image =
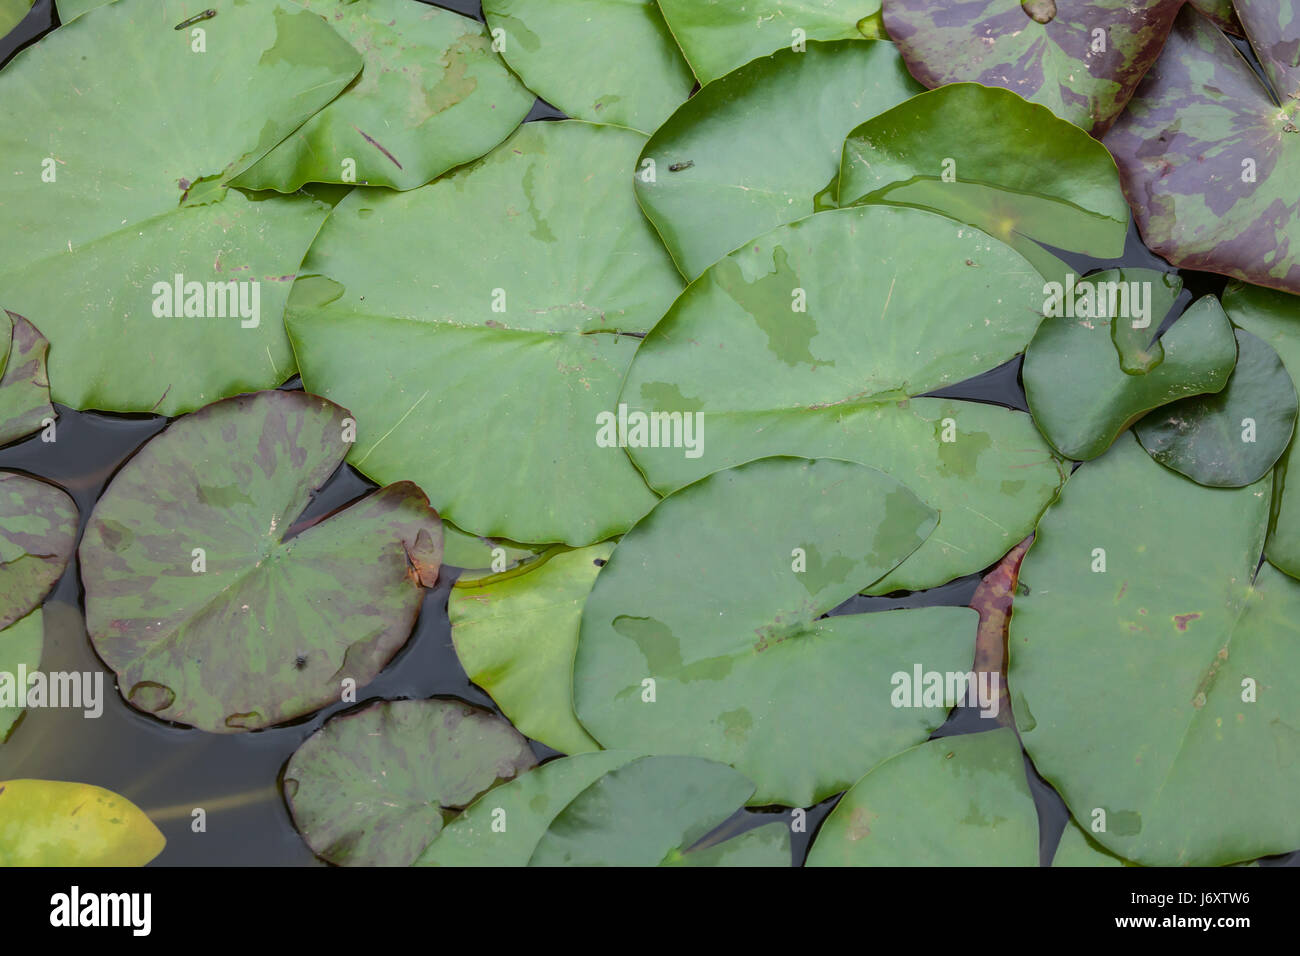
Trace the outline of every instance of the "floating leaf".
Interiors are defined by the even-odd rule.
[[[424,184],[452,168],[482,156],[508,136],[529,111],[535,100],[493,51],[487,29],[474,19],[409,0],[296,0],[301,5],[321,15],[359,51],[365,60],[362,75],[346,92],[323,109],[235,181],[237,186],[292,192],[307,182],[356,183],[407,189]]]
[[[911,487],[942,514],[942,527],[901,569],[873,586],[872,593],[929,588],[990,566],[1026,535],[1062,480],[1060,467],[1026,414],[991,405],[920,396],[996,367],[1022,350],[1042,318],[1042,280],[1019,254],[979,231],[920,210],[871,205],[817,214],[753,240],[712,267],[688,288],[644,341],[629,372],[620,401],[633,414],[697,415],[698,447],[627,448],[653,489],[664,494],[717,470],[770,454],[843,458],[880,468]]]
[[[626,185],[645,137],[628,130],[571,122],[528,124],[479,164],[404,194],[358,188],[337,206],[303,269],[319,277],[298,282],[286,319],[307,387],[352,408],[361,426],[349,461],[378,482],[409,478],[428,490],[436,507],[466,532],[518,541],[587,545],[621,533],[656,500],[622,450],[597,446],[597,415],[614,408],[618,388],[639,340],[614,333],[647,331],[680,291],[681,281]]]
[[[0,867],[57,867],[144,866],[162,852],[166,842],[161,832],[137,806],[117,794],[90,784],[45,780],[19,779],[0,782]]]
[[[788,49],[752,62],[702,89],[664,123],[645,146],[635,183],[637,196],[683,274],[692,279],[750,238],[814,212],[814,197],[836,173],[845,135],[863,121],[921,91],[910,77],[892,44],[882,41],[811,42],[802,54]]]
[[[755,791],[752,782],[725,765],[693,757],[653,756],[640,758],[608,772],[591,784],[554,817],[532,854],[530,866],[651,866],[696,865],[694,845],[729,817]],[[706,865],[788,866],[790,861],[789,832],[779,823],[784,837],[771,838],[773,824],[721,844],[717,850],[704,849]]]
[[[1078,283],[1095,293],[1087,315],[1056,315],[1044,319],[1025,353],[1022,375],[1027,401],[1039,429],[1056,450],[1068,458],[1087,461],[1103,453],[1122,432],[1150,410],[1190,396],[1223,390],[1238,356],[1230,322],[1215,297],[1206,296],[1194,303],[1157,341],[1152,341],[1163,317],[1176,302],[1182,281],[1145,269],[1123,269],[1093,274]],[[1141,328],[1133,329],[1132,304],[1136,298],[1147,298],[1150,312]]]
[[[55,414],[49,400],[49,385],[46,371],[47,339],[24,317],[5,311],[0,319],[0,346],[9,345],[7,353],[0,356],[0,367],[3,371],[0,381],[0,446],[28,435],[41,428],[47,419],[53,420]],[[9,326],[9,335],[4,332],[5,324]]]
[[[689,96],[695,81],[655,3],[611,0],[483,0],[483,12],[506,61],[533,91],[569,116],[592,122],[617,125],[649,133]]]
[[[6,35],[24,19],[33,5],[34,0],[0,0],[0,37]]]
[[[457,579],[457,585],[466,585],[479,578],[514,569],[538,556],[544,550],[538,546],[522,545],[502,539],[483,538],[459,530],[444,520],[444,565],[465,569]],[[504,562],[504,567],[493,569],[500,562]]]
[[[297,717],[339,700],[344,680],[366,685],[408,639],[425,592],[436,580],[441,552],[440,524],[420,489],[408,481],[383,488],[323,520],[291,526],[346,454],[346,410],[303,392],[271,391],[222,401],[176,421],[146,445],[116,474],[93,511],[79,550],[89,636],[101,658],[117,672],[120,689],[132,705],[165,719],[220,733],[259,729]]]
[[[361,58],[318,16],[289,3],[203,0],[217,15],[202,22],[205,52],[196,52],[188,31],[176,31],[176,5],[146,0],[119,0],[77,18],[20,53],[0,73],[0,207],[6,211],[6,241],[0,244],[0,280],[5,306],[31,319],[51,342],[49,375],[55,402],[82,408],[178,414],[234,393],[280,384],[294,373],[294,360],[280,320],[292,278],[329,208],[305,196],[255,199],[223,186],[331,100],[358,73]]]
[[[985,673],[997,675],[998,701],[996,718],[1001,726],[1013,726],[1010,701],[1006,683],[1007,631],[1017,585],[1019,567],[1033,536],[1020,542],[982,579],[972,596],[969,606],[980,614],[976,642],[974,670],[976,674]]]
[[[1104,821],[1106,830],[1090,834],[1111,852],[1144,865],[1219,865],[1290,850],[1300,844],[1300,822],[1293,811],[1300,771],[1300,701],[1278,677],[1300,668],[1294,621],[1300,614],[1300,584],[1259,561],[1269,514],[1271,479],[1240,489],[1207,489],[1155,464],[1133,438],[1122,437],[1105,455],[1077,470],[1041,521],[1019,577],[1028,593],[1018,594],[1009,634],[1012,704],[1024,744],[1040,774],[1058,790],[1076,819]]]
[[[732,0],[658,0],[663,14],[686,59],[701,83],[707,84],[757,58],[783,48],[797,49],[800,42],[874,38],[875,34],[861,30],[858,25],[880,11],[880,0],[757,0],[738,5]]]
[[[1281,25],[1282,7],[1275,3],[1250,3],[1246,28],[1280,99],[1280,106],[1227,37],[1191,8],[1183,9],[1162,55],[1143,82],[1129,108],[1104,139],[1118,165],[1142,238],[1150,249],[1178,267],[1223,273],[1274,288],[1300,293],[1300,200],[1293,186],[1300,174],[1300,72],[1279,48],[1288,46],[1294,52],[1296,22]],[[1271,10],[1274,20],[1261,15]]]
[[[1243,33],[1231,0],[1190,0],[1190,5],[1211,19],[1220,29],[1239,35]]]
[[[1019,744],[1010,728],[988,732],[945,737],[926,742],[881,762],[851,788],[822,825],[807,858],[807,866],[1036,866],[1038,862],[1038,821]]]
[[[70,497],[54,485],[17,473],[0,471],[0,629],[6,628],[38,606],[64,572],[72,555],[78,523],[77,508]]]
[[[922,662],[927,669],[965,672],[970,665],[977,615],[968,608],[939,607],[820,618],[916,550],[934,527],[935,515],[904,486],[873,469],[845,461],[778,458],[757,461],[709,476],[665,499],[621,540],[586,601],[574,667],[574,702],[580,721],[601,745],[644,752],[689,754],[728,762],[757,783],[754,805],[809,806],[848,786],[877,760],[925,737],[943,721],[951,704],[897,708],[891,702],[891,676]]]
[[[0,630],[0,743],[4,742],[12,728],[23,712],[23,708],[17,705],[18,687],[25,686],[20,676],[20,668],[25,668],[28,673],[35,672],[39,667],[44,640],[43,617],[41,609],[37,609]],[[12,705],[5,702],[11,692],[14,696]]]
[[[1184,0],[1038,0],[974,0],[955,4],[948,0],[884,0],[884,25],[902,54],[912,75],[929,88],[956,82],[974,82],[1011,90],[1099,137],[1120,114],[1145,73],[1157,57]]]
[[[447,604],[452,637],[459,658],[470,680],[488,692],[519,731],[561,752],[572,754],[599,749],[572,713],[572,668],[582,610],[600,569],[614,548],[607,543],[556,555],[527,573],[494,583],[454,590]]]
[[[920,94],[855,128],[845,141],[838,182],[839,207],[866,201],[916,206],[971,224],[1013,246],[1049,279],[1062,267],[1059,259],[1044,250],[1038,242],[1100,258],[1117,258],[1124,252],[1129,213],[1113,160],[1102,145],[1046,108],[1004,90],[963,82]]]
[[[1275,351],[1258,337],[1239,329],[1235,331],[1238,355],[1234,371],[1224,388],[1216,394],[1183,399],[1141,419],[1133,428],[1138,439],[1155,460],[1201,484],[1217,487],[1243,487],[1265,476],[1283,455],[1293,436],[1297,415],[1297,393],[1292,380]]]
[[[284,791],[297,829],[316,855],[341,866],[403,866],[412,864],[455,814],[501,782],[512,779],[534,765],[535,759],[526,741],[507,722],[485,710],[452,700],[419,700],[380,701],[331,719],[292,755],[284,772]]]
[[[1070,819],[1064,830],[1052,861],[1053,867],[1106,867],[1125,866],[1124,861],[1104,851],[1092,843],[1077,823]]]

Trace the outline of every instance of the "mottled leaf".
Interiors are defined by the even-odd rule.
[[[72,555],[78,523],[77,509],[71,498],[56,486],[35,478],[12,472],[0,472],[0,629],[5,628],[38,606],[65,570]]]
[[[117,672],[120,690],[133,705],[164,719],[222,733],[259,729],[297,717],[339,700],[346,680],[364,687],[405,642],[419,612],[424,590],[436,581],[441,552],[440,522],[418,487],[406,481],[380,489],[328,517],[293,526],[312,495],[340,465],[346,448],[347,411],[304,392],[271,391],[222,401],[176,421],[142,448],[115,476],[92,512],[79,552],[89,634],[101,658]]]
[[[7,338],[10,346],[6,359],[0,359],[3,374],[0,378],[0,446],[28,435],[41,428],[47,419],[53,420],[56,414],[49,400],[49,385],[46,373],[47,339],[24,317],[5,311],[0,319],[0,343]],[[5,335],[6,324],[11,331]]]
[[[909,76],[893,45],[884,41],[809,42],[803,54],[787,49],[752,62],[710,84],[685,103],[655,132],[643,151],[635,186],[639,201],[684,275],[691,279],[750,238],[814,212],[814,197],[836,173],[845,136],[863,121],[921,91]]]
[[[1213,21],[1221,29],[1242,36],[1242,29],[1235,12],[1232,0],[1190,0],[1190,4]]]
[[[855,460],[888,472],[942,513],[942,527],[899,570],[873,585],[872,593],[929,588],[990,566],[1027,534],[1061,482],[1062,470],[1027,415],[998,406],[922,396],[998,366],[1022,350],[1042,318],[1042,279],[1022,256],[980,231],[924,211],[869,205],[815,215],[762,236],[714,265],[684,293],[644,341],[628,374],[620,401],[632,412],[695,415],[703,432],[697,447],[627,448],[653,489],[665,494],[711,472],[759,457],[782,454]]]
[[[972,596],[969,606],[980,614],[976,640],[974,673],[997,675],[998,701],[996,718],[1000,725],[1013,726],[1013,720],[1006,680],[1007,652],[1006,648],[1007,630],[1017,586],[1019,567],[1032,539],[1032,535],[1017,545],[983,578]]]
[[[480,163],[407,194],[357,188],[335,209],[303,268],[318,277],[297,283],[286,320],[307,388],[352,408],[360,426],[349,459],[353,466],[378,482],[411,478],[428,491],[437,509],[467,532],[521,542],[591,544],[622,532],[656,500],[622,450],[597,446],[597,414],[614,409],[619,385],[639,341],[620,332],[646,332],[681,290],[681,280],[635,202],[627,182],[645,137],[628,130],[570,121],[528,124]]]
[[[162,852],[166,842],[161,832],[137,806],[115,793],[86,783],[28,779],[0,781],[0,867],[132,867],[145,865]]]
[[[884,25],[901,52],[913,76],[929,88],[966,81],[1008,89],[1045,106],[1064,119],[1100,137],[1120,114],[1146,71],[1156,59],[1184,0],[1002,0],[883,0]]]
[[[29,674],[36,671],[39,667],[44,640],[43,614],[39,608],[0,630],[0,743],[3,743],[23,712],[23,708],[17,705],[18,688],[23,685],[19,676],[21,667]]]
[[[528,770],[536,761],[526,741],[507,722],[485,710],[458,701],[435,699],[380,701],[331,719],[296,750],[284,770],[284,790],[297,830],[317,855],[340,866],[404,866],[412,864],[438,835],[445,823],[491,788]]]

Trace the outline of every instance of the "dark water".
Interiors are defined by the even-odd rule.
[[[78,566],[75,558],[44,604],[46,635],[42,670],[104,672],[103,716],[89,721],[77,710],[28,710],[0,750],[0,779],[30,777],[89,782],[120,793],[144,809],[167,837],[167,847],[152,865],[321,865],[297,834],[279,792],[279,776],[290,755],[330,716],[377,699],[450,696],[499,712],[490,698],[468,680],[452,646],[446,603],[456,569],[444,569],[438,587],[427,593],[413,636],[378,677],[358,692],[359,704],[333,706],[295,723],[252,733],[217,735],[168,724],[130,708],[117,691],[113,673],[97,658],[85,633]],[[23,472],[56,483],[72,494],[80,513],[79,535],[105,485],[136,450],[168,424],[163,416],[86,414],[58,406],[57,440],[48,443],[35,436],[0,450],[0,469]],[[1102,261],[1052,249],[1079,274],[1123,266],[1179,272],[1185,289],[1160,328],[1162,332],[1196,297],[1222,291],[1224,277],[1176,270],[1145,248],[1132,224],[1123,257]],[[856,596],[832,611],[833,615],[909,607],[969,604],[982,572],[927,591],[875,597]],[[1027,410],[1018,359],[934,394]],[[1026,769],[1039,813],[1041,861],[1049,863],[1069,816],[1063,801],[1026,760]],[[375,486],[344,464],[315,496],[302,518],[321,516],[371,491]],[[0,64],[58,24],[52,0],[39,0],[24,20],[0,45]],[[794,861],[801,864],[820,824],[839,799],[837,795],[808,810],[806,832],[792,834]],[[718,829],[731,835],[778,818],[789,820],[789,809],[741,810]],[[959,707],[934,737],[988,730],[975,709]],[[435,4],[482,20],[479,0],[443,0]],[[539,99],[526,121],[563,118],[564,114]],[[191,832],[191,811],[198,807],[207,811],[206,833]],[[1300,865],[1300,851],[1264,863]],[[556,752],[533,741],[539,760]]]

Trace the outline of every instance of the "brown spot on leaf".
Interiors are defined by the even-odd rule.
[[[1190,621],[1200,618],[1201,614],[1197,612],[1186,614],[1173,616],[1173,620],[1177,629],[1185,632]]]

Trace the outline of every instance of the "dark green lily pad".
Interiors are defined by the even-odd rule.
[[[1155,460],[1201,484],[1217,487],[1240,487],[1254,483],[1268,473],[1283,455],[1291,441],[1297,417],[1297,392],[1290,375],[1273,348],[1252,334],[1239,329],[1235,333],[1238,355],[1234,371],[1224,388],[1216,394],[1183,399],[1141,419],[1133,428],[1138,439]]]
[[[203,0],[217,15],[202,22],[204,53],[187,31],[175,31],[177,5],[149,0],[117,0],[75,19],[18,54],[0,73],[0,154],[7,165],[0,179],[0,199],[10,240],[0,244],[0,282],[6,307],[29,318],[51,342],[49,375],[54,401],[76,407],[176,415],[228,395],[280,384],[294,373],[294,360],[280,320],[293,276],[329,208],[305,196],[254,198],[224,186],[340,93],[361,68],[361,57],[318,16],[291,3]]]
[[[1042,519],[1022,569],[1009,636],[1012,703],[1022,739],[1039,773],[1055,787],[1095,841],[1124,859],[1147,865],[1222,865],[1287,851],[1300,845],[1300,821],[1292,810],[1300,779],[1300,760],[1291,759],[1300,739],[1300,700],[1280,677],[1300,669],[1294,622],[1300,614],[1300,583],[1264,564],[1255,575],[1269,517],[1271,478],[1240,489],[1206,488],[1155,464],[1132,437],[1121,437],[1105,455],[1077,470]]]
[[[880,12],[881,0],[751,0],[740,5],[733,0],[659,0],[659,5],[671,31],[699,81],[707,84],[757,58],[783,48],[797,49],[801,42],[877,38],[870,25]]]
[[[807,866],[1036,866],[1038,862],[1038,820],[1019,744],[1012,729],[1001,729],[988,732],[945,737],[925,742],[880,763],[850,789],[822,825],[807,858]]]
[[[314,493],[339,466],[347,449],[348,411],[304,392],[271,391],[222,401],[177,421],[143,447],[112,480],[91,515],[79,550],[88,632],[101,658],[117,672],[120,690],[133,705],[164,719],[223,733],[259,729],[312,712],[370,681],[407,640],[427,588],[436,583],[441,553],[441,524],[419,488],[408,482],[387,486],[327,517],[302,527],[292,526]]]
[[[78,521],[77,509],[71,498],[56,486],[18,473],[0,471],[0,629],[6,628],[38,606],[66,569],[73,551]]]
[[[690,93],[695,81],[655,3],[615,0],[483,0],[483,12],[504,59],[534,92],[569,116],[591,122],[618,125],[648,133],[657,128]]]
[[[693,757],[653,756],[640,758],[601,775],[553,818],[532,854],[529,866],[617,866],[632,867],[698,865],[790,866],[789,830],[782,823],[769,824],[714,847],[694,849],[701,839],[732,815],[754,791],[754,785],[741,774],[722,764]]]
[[[331,719],[296,750],[284,770],[284,791],[296,828],[317,855],[335,864],[357,866],[405,866],[414,863],[456,813],[502,782],[515,778],[537,762],[525,739],[505,721],[489,712],[452,699],[380,701]]]
[[[682,288],[680,279],[627,185],[645,137],[629,130],[568,121],[528,124],[478,164],[406,193],[357,188],[337,206],[303,267],[316,277],[297,282],[286,320],[307,388],[352,408],[360,426],[349,462],[378,483],[409,478],[427,489],[436,508],[465,532],[515,541],[585,546],[620,534],[656,500],[622,450],[597,445],[597,415],[616,410],[618,388],[640,340],[619,333],[648,331]]]
[[[886,41],[809,42],[803,54],[786,49],[754,61],[701,89],[657,130],[643,150],[635,185],[639,201],[684,275],[691,279],[750,238],[814,212],[814,197],[837,172],[844,137],[863,121],[921,91],[908,74],[894,46]]]
[[[132,867],[145,865],[162,852],[167,840],[139,807],[120,795],[91,784],[33,779],[0,780],[0,867]]]
[[[527,736],[563,753],[574,754],[599,749],[573,714],[573,661],[582,610],[600,569],[612,552],[613,544],[605,543],[557,554],[538,567],[516,577],[452,590],[447,609],[457,654],[470,680],[487,691],[513,724]]]
[[[1028,534],[1063,478],[1058,462],[1026,414],[991,405],[921,396],[991,369],[1021,352],[1042,320],[1043,280],[1022,256],[980,231],[922,210],[868,205],[817,214],[759,237],[717,263],[687,289],[640,346],[619,399],[631,413],[696,415],[703,432],[698,447],[627,448],[653,489],[664,495],[714,471],[767,455],[843,458],[879,468],[912,488],[943,515],[941,529],[894,573],[873,585],[872,593],[929,588],[990,566]]]
[[[716,473],[669,496],[622,538],[600,574],[584,609],[573,674],[575,708],[583,725],[602,746],[643,752],[687,754],[727,762],[756,782],[755,805],[809,806],[848,786],[877,760],[925,737],[944,720],[952,701],[908,708],[891,704],[891,677],[921,661],[927,670],[966,672],[971,665],[978,615],[968,608],[939,607],[828,617],[820,617],[889,571],[922,543],[935,526],[935,514],[904,486],[874,469],[843,461],[770,458]]]
[[[9,680],[13,682],[9,689],[17,693],[19,667],[25,667],[28,673],[35,672],[39,667],[44,641],[43,615],[41,609],[36,609],[6,627],[0,628],[0,675],[10,675]],[[0,702],[0,743],[4,742],[23,711],[16,699],[12,704]],[[0,683],[6,679],[0,676]]]
[[[1163,319],[1180,293],[1181,280],[1146,269],[1101,271],[1081,281],[1096,291],[1105,288],[1108,305],[1103,315],[1046,317],[1026,350],[1022,378],[1029,407],[1042,434],[1062,455],[1077,460],[1089,460],[1103,453],[1123,431],[1152,409],[1196,395],[1223,391],[1238,357],[1230,322],[1216,298],[1207,295],[1187,309],[1159,340],[1152,341]],[[1142,328],[1134,329],[1131,306],[1121,310],[1112,289],[1125,288],[1131,302],[1135,282],[1148,284],[1150,309]]]
[[[506,138],[529,111],[535,99],[493,51],[487,28],[471,18],[409,0],[296,0],[300,5],[324,17],[365,59],[361,78],[236,180],[236,186],[292,192],[307,182],[354,183],[408,190],[436,178],[447,170],[480,157]]]
[[[853,130],[845,141],[839,174],[837,204],[842,207],[866,201],[921,207],[977,227],[1014,247],[1049,279],[1058,279],[1065,266],[1038,242],[1100,258],[1117,258],[1124,252],[1129,215],[1115,164],[1102,145],[1046,108],[1006,90],[960,82],[923,93],[879,115]]]
[[[1243,5],[1247,32],[1279,99],[1275,99],[1227,37],[1190,7],[1182,12],[1158,62],[1151,68],[1128,109],[1104,139],[1117,163],[1142,236],[1148,247],[1176,266],[1222,273],[1272,288],[1300,293],[1300,197],[1293,186],[1300,176],[1300,69],[1295,66],[1297,21],[1281,25],[1281,8],[1276,0]]]
[[[35,327],[22,316],[4,311],[0,319],[0,349],[7,345],[8,350],[0,359],[0,445],[4,445],[26,436],[41,428],[48,421],[56,417],[49,399],[49,385],[46,371],[47,341]],[[5,335],[6,324],[10,331]]]
[[[1009,89],[1034,102],[1042,103],[1062,118],[1100,137],[1125,107],[1143,75],[1159,54],[1183,0],[1040,0],[968,0],[884,0],[884,25],[902,54],[913,76],[929,88],[956,82],[972,82]]]

